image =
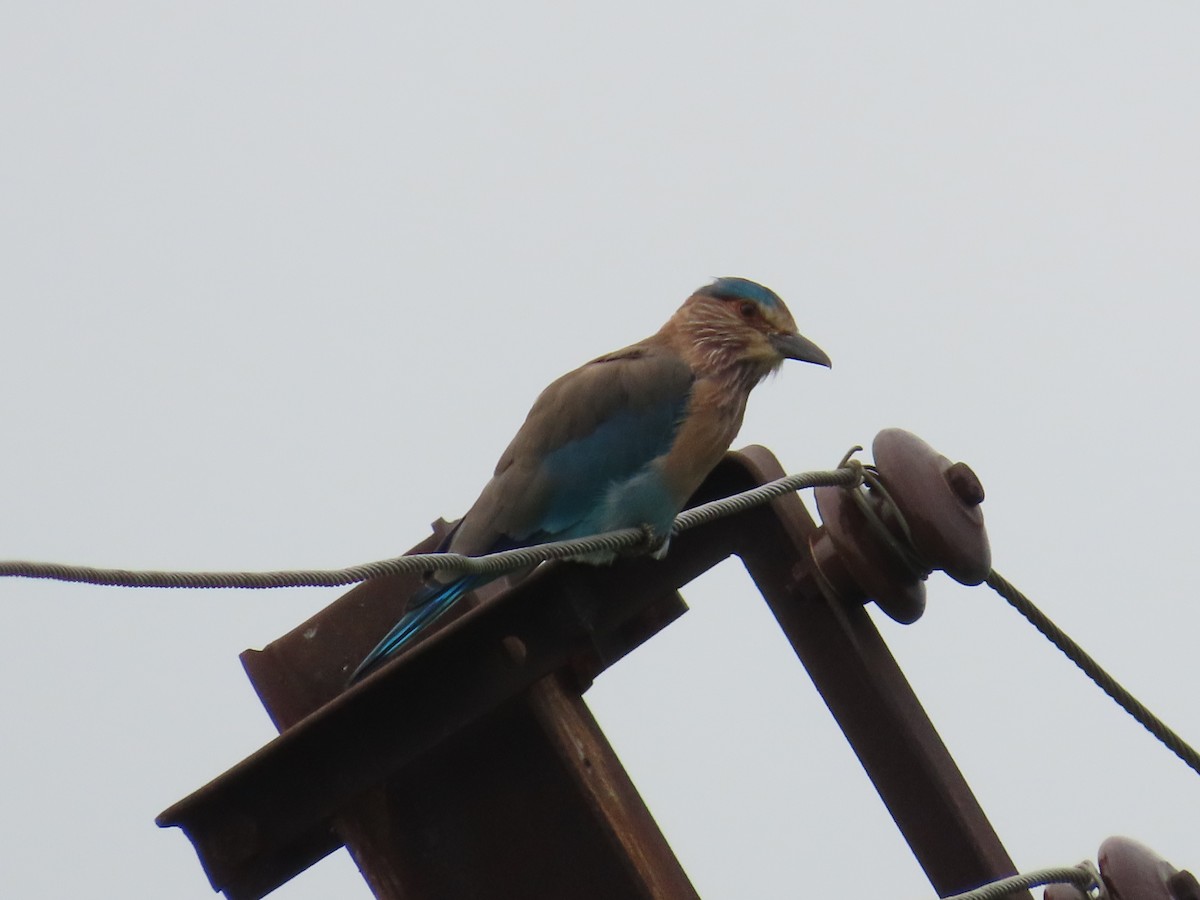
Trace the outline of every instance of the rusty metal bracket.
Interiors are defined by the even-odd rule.
[[[282,735],[159,816],[158,824],[185,829],[214,887],[232,898],[259,898],[343,843],[350,847],[377,897],[436,897],[470,889],[477,896],[504,896],[514,883],[524,885],[524,896],[598,896],[694,897],[694,892],[578,696],[594,676],[684,611],[676,589],[733,553],[742,558],[939,894],[962,890],[1016,870],[861,604],[861,599],[830,598],[809,548],[818,531],[797,495],[679,534],[666,560],[629,560],[608,568],[556,563],[465,613],[348,691],[341,690],[347,674],[400,612],[416,581],[407,575],[363,584],[265,649],[242,655],[248,673]],[[756,486],[783,473],[767,450],[754,448],[727,457],[693,500],[698,503]],[[500,776],[528,787],[521,803],[491,802]],[[590,860],[586,879],[568,858],[576,851]],[[548,761],[535,772],[519,767],[532,754]],[[454,818],[438,819],[439,796]],[[487,850],[500,834],[505,853]]]

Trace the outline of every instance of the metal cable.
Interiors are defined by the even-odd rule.
[[[204,572],[140,571],[24,561],[0,561],[0,577],[21,577],[134,588],[265,589],[296,587],[338,587],[396,574],[441,571],[496,575],[544,562],[637,548],[652,549],[652,536],[644,528],[628,528],[584,538],[542,544],[475,557],[451,553],[414,554],[339,569],[293,570],[266,572]],[[985,581],[1086,674],[1104,692],[1200,775],[1200,755],[1126,690],[1014,586],[993,570]],[[856,489],[869,479],[875,488],[882,487],[862,463],[850,458],[852,450],[835,470],[809,472],[790,475],[746,491],[686,510],[674,520],[673,534],[758,506],[785,494],[810,487],[835,486]],[[896,516],[906,539],[889,541],[894,553],[897,545],[911,545],[902,516],[884,490],[884,502]],[[920,562],[915,550],[904,559]]]
[[[24,561],[0,561],[0,577],[20,577],[135,588],[228,588],[261,589],[297,587],[338,587],[399,573],[447,572],[497,575],[547,561],[627,550],[641,546],[652,549],[646,529],[627,528],[584,538],[542,544],[475,557],[451,553],[414,554],[338,569],[296,570],[265,572],[198,572],[140,571]],[[840,469],[794,474],[740,493],[686,510],[676,518],[672,532],[677,533],[762,504],[790,492],[817,486],[853,486],[862,482],[861,466],[847,465]]]
[[[988,884],[975,889],[948,897],[943,900],[1000,900],[1015,892],[1050,884],[1073,884],[1096,898],[1104,896],[1104,888],[1098,873],[1089,861],[1076,867],[1049,868],[1017,875]]]
[[[1077,666],[1115,702],[1199,775],[1200,754],[1148,709],[1091,658],[1089,654],[1056,625],[1021,592],[993,569],[986,578],[986,583],[1004,598]],[[851,490],[851,495],[873,532],[882,539],[899,563],[915,575],[922,578],[933,567],[924,561],[912,541],[910,530],[902,513],[872,466],[863,466],[863,479],[881,499],[881,508],[898,527],[901,535],[893,534],[860,490]]]
[[[1115,702],[1198,774],[1200,774],[1200,754],[1149,710],[1100,666],[1088,653],[1058,627],[1021,592],[993,569],[985,581],[1078,667]]]

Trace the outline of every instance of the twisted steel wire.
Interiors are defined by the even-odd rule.
[[[542,544],[475,557],[452,553],[413,554],[337,569],[291,570],[260,572],[204,572],[132,570],[25,561],[0,561],[0,577],[20,577],[133,588],[238,589],[269,589],[299,587],[338,587],[396,574],[444,571],[465,574],[501,574],[545,562],[634,549],[652,550],[652,536],[643,528],[627,528],[588,537]],[[850,458],[857,448],[846,455],[837,469],[788,475],[764,485],[683,511],[674,521],[673,534],[761,505],[787,493],[813,487],[836,486],[851,489],[873,528],[889,531],[856,489],[869,480],[899,525],[903,540],[888,532],[888,546],[911,566],[922,562],[909,537],[906,523],[872,468]],[[986,581],[1113,700],[1199,775],[1200,755],[1112,677],[1012,584],[992,569]]]
[[[1020,591],[993,569],[985,581],[1093,681],[1107,695],[1162,743],[1198,774],[1200,774],[1200,754],[1140,702],[1097,663],[1086,651],[1055,624]]]
[[[1098,873],[1089,862],[1076,867],[1057,867],[1038,870],[1009,877],[966,892],[953,895],[943,900],[1001,900],[1012,893],[1040,886],[1054,884],[1073,884],[1092,896],[1099,897],[1104,895],[1103,885]]]
[[[1108,696],[1194,771],[1200,775],[1200,754],[1110,675],[1078,644],[1064,632],[1013,585],[992,568],[985,581],[1092,680]],[[911,538],[911,531],[902,512],[895,503],[873,466],[860,466],[862,478],[880,499],[880,507],[889,520],[895,523],[900,533],[895,535],[861,491],[851,491],[851,495],[868,525],[905,569],[915,576],[923,578],[933,567],[922,559]],[[853,463],[848,456],[841,461],[843,467]]]
[[[451,553],[414,554],[337,569],[297,570],[258,572],[188,572],[117,569],[25,561],[0,561],[0,577],[20,577],[133,588],[178,588],[207,589],[220,588],[265,589],[297,587],[339,587],[394,574],[444,571],[465,574],[499,574],[548,561],[633,549],[642,545],[648,550],[652,548],[645,528],[627,528],[588,537],[542,544],[474,557]],[[790,475],[746,491],[686,510],[675,519],[674,534],[765,503],[790,492],[816,486],[852,486],[862,480],[855,465],[837,469]]]

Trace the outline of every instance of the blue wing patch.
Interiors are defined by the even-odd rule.
[[[579,525],[601,511],[600,501],[611,488],[635,477],[652,461],[670,449],[687,405],[687,394],[650,408],[623,410],[607,419],[586,436],[575,440],[548,454],[543,463],[543,471],[552,482],[551,501],[536,524],[540,539],[555,539],[573,534]],[[509,536],[521,541],[531,538],[531,534]]]

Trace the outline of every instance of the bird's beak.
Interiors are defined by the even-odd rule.
[[[774,348],[785,358],[808,362],[831,368],[831,361],[827,354],[814,343],[801,335],[794,333],[779,332],[770,335],[769,339]]]

